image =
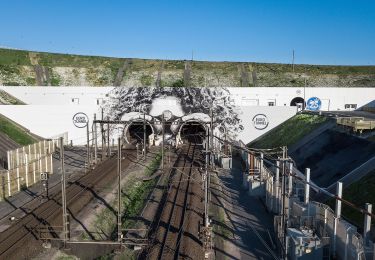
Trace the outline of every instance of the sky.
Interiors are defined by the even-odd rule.
[[[38,51],[90,55],[121,57],[169,59],[187,59],[217,61],[242,61],[291,63],[293,50],[295,54],[295,63],[308,64],[360,65],[375,65],[375,0],[199,0],[176,0],[172,1],[158,0],[136,0],[132,1],[120,0],[92,0],[88,1],[78,0],[0,0],[0,46],[5,47]]]

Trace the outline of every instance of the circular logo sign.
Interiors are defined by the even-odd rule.
[[[83,128],[87,126],[89,119],[88,121],[88,116],[85,114],[81,112],[77,113],[73,116],[73,123],[76,127],[81,128]]]
[[[267,116],[263,114],[258,114],[254,116],[252,120],[253,122],[254,127],[259,130],[263,130],[263,129],[267,128],[267,127],[269,123]]]
[[[321,103],[322,105],[321,100],[317,97],[312,97],[308,99],[306,103],[306,109],[313,111],[316,111],[320,109],[321,107]]]

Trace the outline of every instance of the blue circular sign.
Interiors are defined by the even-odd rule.
[[[306,109],[313,111],[315,111],[320,110],[321,106],[321,100],[317,97],[312,97],[308,99],[306,103]]]

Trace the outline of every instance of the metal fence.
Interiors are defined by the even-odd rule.
[[[357,228],[340,217],[336,217],[335,212],[327,205],[313,201],[309,201],[305,204],[304,197],[306,184],[300,180],[290,175],[285,180],[285,206],[286,213],[289,217],[287,226],[298,228],[303,227],[307,227],[317,233],[321,239],[325,258],[329,260],[331,256],[341,259],[354,259],[352,260],[366,259],[365,255],[364,242],[362,236],[357,232]],[[253,156],[252,159],[248,152],[242,151],[241,156],[245,163],[246,169],[243,175],[243,183],[245,188],[249,188],[249,177],[257,171],[262,181],[261,183],[264,193],[263,192],[264,201],[268,210],[276,215],[274,220],[275,224],[275,231],[281,240],[283,229],[281,221],[281,215],[283,214],[282,203],[283,196],[282,191],[282,179],[278,169],[275,167],[265,165],[261,156]]]
[[[13,150],[7,152],[8,165],[8,169],[0,172],[0,199],[11,196],[25,188],[26,188],[40,181],[40,174],[47,171],[49,174],[53,174],[53,160],[52,155],[58,146],[58,140],[46,140]]]

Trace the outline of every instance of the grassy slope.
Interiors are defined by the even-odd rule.
[[[2,132],[7,135],[13,140],[19,144],[22,145],[26,145],[31,144],[36,142],[37,141],[33,138],[22,129],[8,120],[4,117],[0,115],[0,132]]]
[[[251,147],[260,148],[268,148],[279,147],[285,145],[289,146],[295,143],[304,136],[319,126],[326,121],[326,118],[313,115],[300,114],[293,117],[269,132],[260,139],[254,142],[249,144]],[[343,193],[343,198],[354,203],[359,206],[364,207],[365,203],[371,203],[375,206],[375,170],[365,177],[346,188]],[[347,218],[351,222],[359,227],[363,227],[363,214],[343,204],[343,216]],[[327,203],[334,208],[334,201],[331,200]]]
[[[284,146],[290,146],[294,144],[306,135],[311,132],[322,124],[328,120],[324,117],[318,116],[316,115],[298,114],[283,123],[275,128],[271,130],[259,139],[249,144],[253,148],[272,148]]]
[[[375,169],[372,172],[358,181],[352,184],[348,187],[344,189],[343,194],[343,198],[364,209],[365,203],[370,203],[375,206]],[[364,215],[358,211],[344,204],[343,203],[342,210],[342,214],[345,218],[358,227],[362,229],[364,222]],[[331,208],[335,208],[335,199],[330,199],[327,203]],[[374,226],[375,224],[373,221],[372,225]]]
[[[65,54],[41,52],[35,52],[19,50],[5,49],[0,48],[0,65],[4,66],[9,65],[31,65],[31,62],[29,58],[29,53],[36,53],[39,58],[39,64],[46,66],[55,66],[68,67],[72,66],[81,67],[94,67],[103,65],[117,68],[122,65],[125,58],[120,58],[97,56],[89,56]],[[348,66],[326,65],[314,65],[296,64],[294,68],[295,73],[303,73],[305,72],[315,74],[327,73],[328,74],[375,74],[375,66]],[[275,73],[292,72],[292,68],[290,64],[246,62],[244,63],[251,65],[259,71],[267,72],[271,71]],[[194,65],[196,69],[211,69],[216,68],[230,70],[231,65],[241,64],[245,62],[219,62],[195,61]],[[130,59],[134,62],[134,67],[140,69],[146,67],[153,67],[155,63],[159,64],[162,60],[150,59]],[[165,68],[184,69],[184,60],[170,60],[165,62]],[[237,70],[237,68],[232,68],[233,70]]]
[[[61,76],[53,69],[59,67],[86,68],[86,77],[93,85],[104,85],[113,83],[119,69],[126,61],[130,62],[125,77],[132,78],[143,85],[152,85],[155,80],[156,75],[162,64],[165,72],[162,78],[162,85],[170,86],[181,81],[186,61],[180,60],[170,60],[166,61],[146,59],[131,59],[94,56],[87,56],[23,51],[0,48],[0,71],[5,77],[7,85],[35,85],[35,77],[29,53],[33,54],[39,65],[44,66],[49,72],[52,85],[59,85],[62,81]],[[221,85],[228,83],[232,86],[240,86],[241,65],[251,78],[254,70],[257,74],[257,83],[261,86],[304,86],[304,74],[307,78],[311,77],[311,85],[315,79],[317,83],[324,84],[318,80],[323,75],[332,75],[339,78],[337,82],[344,81],[351,76],[358,86],[372,86],[375,81],[375,66],[338,66],[316,65],[295,65],[294,73],[290,64],[263,63],[249,62],[217,62],[196,61],[192,62],[192,77],[193,85],[205,85],[208,78],[212,78],[208,85],[220,80]],[[72,71],[71,74],[79,74],[83,71]],[[253,86],[251,79],[248,86]]]
[[[2,104],[2,100],[5,104],[14,105],[24,105],[26,104],[22,101],[16,98],[3,90],[0,90],[0,105]]]
[[[145,200],[148,195],[151,191],[156,181],[155,179],[148,181],[143,181],[140,179],[130,179],[125,185],[122,189],[122,208],[124,213],[122,219],[123,228],[127,228],[135,223],[131,218],[137,216],[144,206]],[[115,236],[116,222],[116,217],[110,209],[106,208],[97,216],[94,224],[95,228],[98,232],[103,231],[108,234]],[[151,176],[159,167],[161,160],[161,151],[146,167],[144,175],[147,176]],[[115,207],[117,204],[117,200],[110,202]]]

